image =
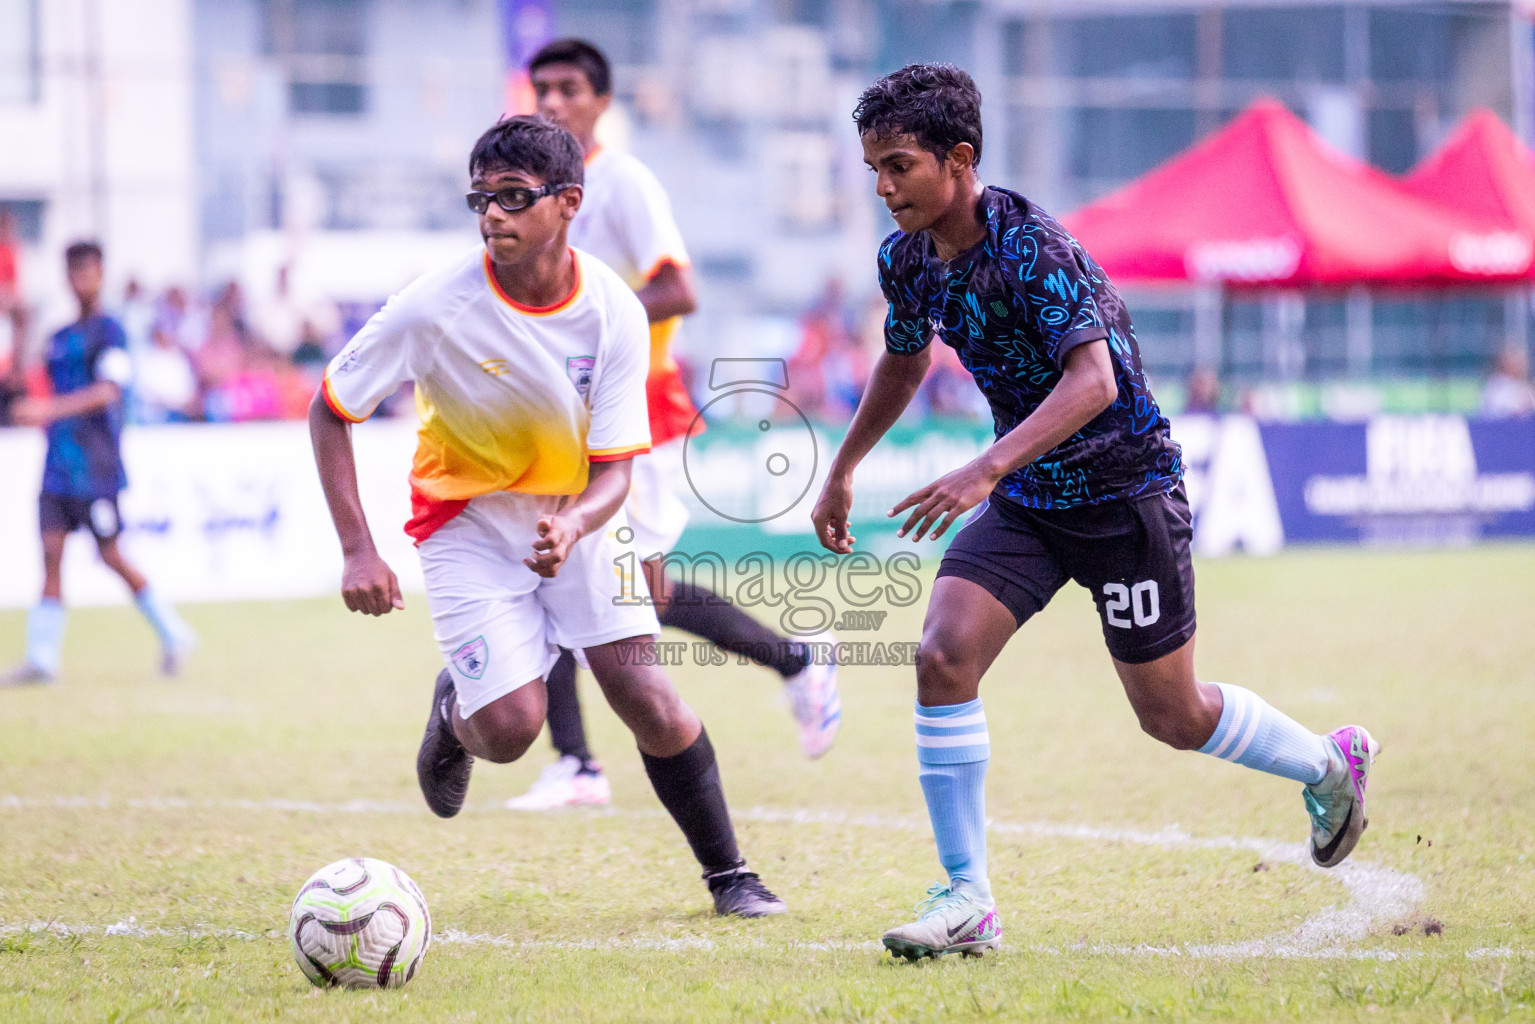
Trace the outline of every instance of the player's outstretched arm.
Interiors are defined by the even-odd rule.
[[[571,548],[582,536],[604,527],[625,501],[630,489],[632,458],[613,461],[595,462],[590,464],[588,485],[576,499],[556,513],[540,517],[537,527],[539,538],[532,544],[534,555],[523,560],[525,565],[540,576],[553,579],[568,556]]]
[[[349,423],[337,416],[326,403],[321,393],[317,393],[310,406],[309,421],[312,442],[321,482],[344,555],[342,595],[348,609],[376,616],[405,607],[397,579],[378,553],[366,522],[359,495]]]
[[[849,428],[833,459],[821,494],[812,512],[812,518],[817,538],[826,549],[836,553],[850,553],[856,539],[850,533],[848,519],[852,501],[852,478],[856,467],[903,413],[919,389],[930,364],[931,352],[929,346],[910,354],[882,353],[876,363]]]
[[[1061,379],[1033,412],[973,461],[906,497],[889,512],[890,517],[912,509],[897,535],[902,537],[915,530],[913,541],[921,540],[929,527],[937,523],[928,539],[938,539],[958,517],[982,502],[1005,475],[1036,460],[1059,445],[1108,408],[1117,397],[1117,382],[1106,340],[1076,345],[1065,357]]]
[[[98,381],[88,386],[64,395],[41,399],[22,398],[16,404],[12,412],[14,423],[23,426],[45,426],[56,421],[97,411],[111,406],[121,398],[122,392],[118,384],[111,381]]]

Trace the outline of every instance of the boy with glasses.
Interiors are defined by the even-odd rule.
[[[413,515],[405,529],[418,545],[436,637],[446,665],[437,679],[416,768],[428,806],[442,818],[458,814],[466,797],[474,757],[506,764],[522,756],[542,729],[546,711],[545,677],[563,648],[583,650],[610,705],[635,735],[651,784],[695,851],[719,913],[753,917],[782,912],[786,907],[747,869],[738,849],[707,732],[658,667],[653,645],[659,626],[651,608],[618,603],[614,562],[633,458],[650,447],[644,395],[647,342],[643,307],[614,272],[567,244],[567,227],[582,203],[582,151],[571,134],[539,117],[513,117],[486,131],[471,152],[469,205],[477,214],[485,247],[419,279],[390,300],[331,362],[309,415],[318,467],[345,556],[341,593],[349,609],[376,616],[404,606],[396,578],[374,547],[358,498],[349,424],[363,421],[401,383],[413,380],[421,426],[411,477]]]

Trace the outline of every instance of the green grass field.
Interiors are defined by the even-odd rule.
[[[1347,866],[1328,874],[1298,863],[1307,825],[1297,786],[1198,755],[1173,753],[1143,736],[1115,684],[1085,591],[1071,589],[1013,642],[984,685],[994,749],[989,786],[992,872],[1008,943],[1000,957],[907,965],[884,956],[876,942],[939,875],[914,770],[910,669],[844,670],[845,727],[836,749],[818,764],[801,759],[773,677],[758,668],[678,669],[673,676],[711,729],[747,856],[792,908],[782,919],[718,921],[680,835],[659,810],[627,734],[584,683],[595,746],[614,780],[612,810],[521,816],[499,809],[547,763],[544,744],[517,766],[479,765],[465,814],[444,823],[425,812],[412,765],[437,659],[422,598],[383,621],[347,615],[338,600],[187,608],[205,644],[183,680],[158,681],[150,632],[130,608],[79,611],[72,618],[61,687],[0,693],[0,1021],[329,1020],[965,1020],[970,1019],[1491,1020],[1535,1015],[1535,547],[1428,553],[1311,552],[1200,564],[1201,676],[1244,684],[1318,730],[1359,720],[1385,745],[1372,786],[1371,827]],[[404,867],[426,891],[439,934],[420,976],[402,993],[313,991],[292,962],[282,930],[296,888],[316,867],[350,854],[380,857]],[[914,640],[926,600],[886,621],[877,639]],[[20,653],[24,615],[0,614],[0,659]]]

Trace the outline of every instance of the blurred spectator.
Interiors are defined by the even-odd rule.
[[[323,350],[341,329],[341,317],[335,304],[330,302],[301,302],[292,294],[289,269],[285,266],[278,269],[275,293],[254,311],[252,321],[254,332],[274,351],[283,356],[291,356],[312,336],[320,341]]]
[[[195,417],[199,403],[197,382],[189,357],[177,344],[172,323],[162,319],[151,330],[151,342],[148,349],[139,354],[132,396],[132,409],[135,422],[144,423],[185,422]]]
[[[158,306],[157,319],[169,329],[179,347],[190,353],[196,352],[201,348],[209,333],[208,317],[205,310],[192,304],[185,290],[179,287],[170,287],[162,298]]]
[[[313,386],[318,386],[330,357],[327,351],[326,339],[312,321],[305,319],[302,325],[300,341],[292,353],[291,360],[294,366],[313,382]]]
[[[832,353],[849,347],[850,319],[846,304],[845,290],[841,279],[833,276],[827,282],[821,294],[803,315],[800,322],[801,337],[799,345],[789,361],[790,396],[803,413],[813,416],[835,415],[835,411],[828,408],[826,364]]]
[[[1493,371],[1482,391],[1480,411],[1483,416],[1498,418],[1523,417],[1535,415],[1535,389],[1530,380],[1528,357],[1523,346],[1510,345],[1495,359]]]
[[[222,291],[210,311],[208,336],[196,353],[196,367],[200,383],[211,395],[223,389],[244,370],[249,339],[243,315],[243,302],[238,285],[231,282]],[[216,405],[221,409],[227,405],[221,399]]]
[[[204,398],[204,413],[210,422],[241,422],[279,418],[282,410],[281,383],[278,372],[282,364],[274,352],[253,346],[250,350],[236,349],[239,356],[230,373],[216,386],[209,389]]]
[[[1215,370],[1207,366],[1195,367],[1190,375],[1187,384],[1187,395],[1183,412],[1193,414],[1214,414],[1219,412],[1220,398],[1220,382]]]
[[[155,306],[136,278],[130,278],[125,287],[123,299],[116,316],[124,331],[128,353],[136,366],[143,354],[148,351],[152,343],[151,334],[156,316]]]
[[[0,207],[0,425],[5,423],[10,402],[24,390],[21,379],[22,353],[25,336],[25,318],[20,300],[18,280],[19,269],[18,248],[14,232],[14,214],[8,209]]]
[[[824,414],[833,420],[842,421],[849,419],[858,406],[872,370],[871,352],[883,350],[883,311],[887,306],[881,298],[879,304],[881,312],[873,334],[869,333],[868,317],[853,325],[853,329],[833,335],[834,344],[827,356],[824,365]]]
[[[935,416],[973,418],[987,418],[989,409],[971,374],[963,365],[954,349],[936,338],[930,344],[932,361],[921,388],[921,397],[925,400],[927,412]]]
[[[8,316],[19,303],[19,246],[15,233],[15,217],[11,209],[0,207],[0,316]]]
[[[257,309],[254,319],[255,330],[277,354],[286,355],[293,353],[300,344],[304,317],[302,310],[291,294],[288,267],[283,265],[277,271],[276,288],[272,296]]]

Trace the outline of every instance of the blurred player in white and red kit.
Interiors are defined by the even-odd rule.
[[[650,320],[650,355],[647,390],[652,449],[634,459],[632,489],[624,508],[662,624],[688,631],[776,670],[783,677],[806,756],[819,757],[833,744],[841,714],[834,664],[815,664],[803,642],[782,637],[696,583],[667,579],[661,557],[673,551],[689,518],[680,493],[686,485],[682,450],[688,435],[704,429],[670,351],[683,316],[697,309],[686,250],[666,195],[652,172],[633,156],[602,147],[596,139],[596,124],[611,102],[611,71],[607,59],[593,44],[567,38],[547,44],[530,60],[529,73],[541,115],[570,130],[585,149],[585,198],[569,229],[572,244],[606,262],[635,290]],[[548,719],[552,741],[560,755],[526,794],[507,802],[511,809],[540,810],[579,804],[606,804],[610,798],[609,784],[587,746],[575,682],[575,661],[567,651],[550,673]]]

